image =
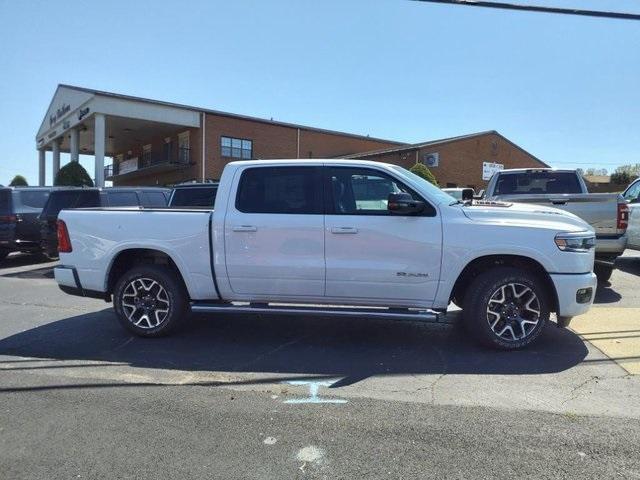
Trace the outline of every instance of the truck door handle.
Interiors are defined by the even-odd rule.
[[[550,199],[551,203],[555,205],[563,205],[568,203],[568,200],[562,199]]]
[[[258,231],[256,226],[248,225],[240,225],[238,226],[234,226],[232,227],[232,231],[237,232],[254,232]]]
[[[332,227],[331,229],[331,233],[336,234],[356,234],[358,233],[358,229],[354,227]]]

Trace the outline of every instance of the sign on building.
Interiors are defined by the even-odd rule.
[[[440,153],[437,152],[433,153],[428,153],[423,155],[423,161],[422,163],[428,167],[438,167],[439,165],[439,154]]]
[[[504,165],[503,164],[487,162],[483,162],[483,166],[482,177],[483,180],[488,180],[497,172],[504,169]]]
[[[134,171],[138,169],[138,159],[139,158],[135,157],[130,159],[124,160],[119,163],[118,174],[122,174]]]

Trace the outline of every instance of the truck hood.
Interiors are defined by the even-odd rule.
[[[573,232],[584,231],[594,231],[590,225],[574,214],[555,208],[537,205],[518,203],[510,203],[497,201],[485,202],[481,201],[469,206],[462,207],[463,214],[471,220],[477,222],[531,227],[552,229],[560,231],[569,231]]]

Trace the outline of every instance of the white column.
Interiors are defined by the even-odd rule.
[[[71,161],[79,162],[79,131],[76,127],[70,130],[70,157]]]
[[[52,184],[55,184],[55,179],[60,169],[60,144],[58,139],[55,139],[52,143],[53,164],[52,173]]]
[[[40,148],[42,149],[38,149],[39,167],[39,186],[43,186],[45,185],[46,163],[46,152],[44,148]]]
[[[94,121],[94,144],[95,166],[95,187],[104,187],[104,171],[105,141],[105,116],[102,114],[95,114]]]

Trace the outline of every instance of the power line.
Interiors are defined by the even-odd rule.
[[[549,13],[595,17],[606,18],[629,20],[640,20],[640,14],[627,13],[621,12],[613,12],[590,10],[549,7],[534,5],[515,4],[502,2],[475,0],[413,0],[419,2],[469,6],[499,9],[526,11],[544,13]]]

